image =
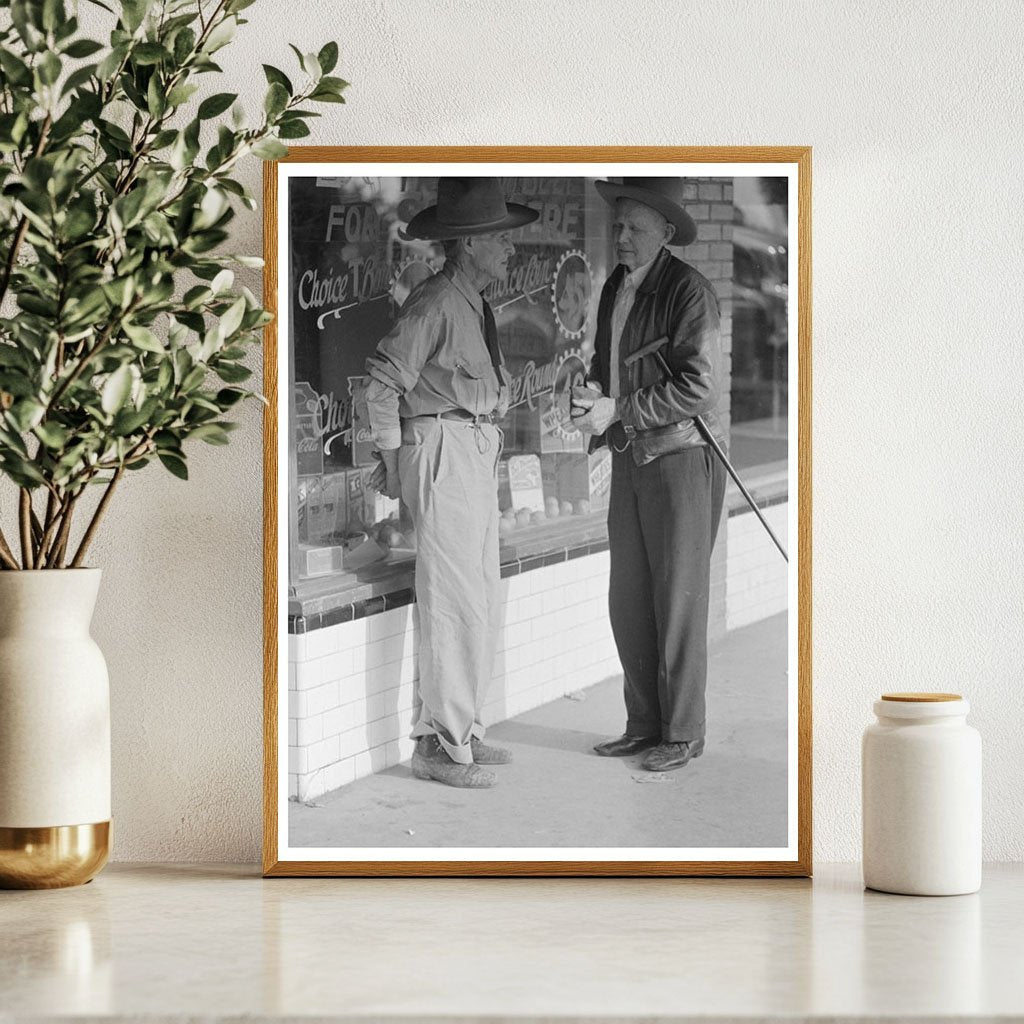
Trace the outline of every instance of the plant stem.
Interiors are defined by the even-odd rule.
[[[36,563],[45,565],[47,560],[49,551],[61,522],[60,514],[64,508],[64,502],[60,500],[55,490],[48,495],[47,508],[44,526],[44,532],[39,544]]]
[[[20,490],[20,502],[19,513],[20,535],[22,550],[22,568],[28,570],[35,569],[31,539],[31,492],[23,486]]]
[[[81,490],[74,495],[70,497],[64,506],[60,518],[60,528],[46,562],[45,568],[60,568],[66,549],[74,508]]]
[[[105,346],[119,325],[138,305],[141,298],[137,296],[132,301],[129,306],[111,321],[91,349],[79,358],[72,372],[65,377],[50,398],[47,404],[46,415],[52,410],[71,384],[82,374],[88,364],[101,348]]]
[[[83,537],[71,564],[72,568],[80,567],[87,550],[91,543],[116,487],[124,472],[124,466],[120,465],[108,484]]]
[[[0,560],[6,568],[17,570],[19,566],[3,534],[2,530],[0,530]]]

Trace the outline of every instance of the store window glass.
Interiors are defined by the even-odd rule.
[[[737,468],[783,469],[787,455],[788,419],[788,210],[787,179],[750,177],[734,179],[734,196],[732,317],[731,454]]]
[[[367,484],[376,462],[365,413],[358,400],[365,361],[392,324],[412,290],[444,264],[441,244],[409,239],[403,229],[417,212],[436,201],[436,178],[309,177],[290,178],[288,202],[292,421],[289,468],[293,501],[289,522],[292,590],[302,592],[399,575],[411,566],[417,540],[402,505],[373,491]],[[603,538],[611,470],[607,451],[588,456],[585,437],[568,427],[568,389],[582,381],[593,350],[598,293],[610,269],[610,210],[585,178],[503,178],[506,198],[538,209],[539,219],[512,234],[516,249],[506,281],[494,283],[483,293],[494,310],[502,352],[513,381],[511,408],[503,423],[505,445],[498,476],[502,561],[525,558]]]

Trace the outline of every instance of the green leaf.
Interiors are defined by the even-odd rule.
[[[220,318],[218,325],[218,333],[222,339],[226,339],[236,332],[241,324],[242,318],[246,311],[246,302],[244,297],[239,297]]]
[[[70,75],[66,79],[61,91],[62,96],[64,96],[88,83],[96,73],[97,68],[95,64],[90,64],[78,69]]]
[[[311,53],[300,56],[300,63],[303,69],[309,78],[314,81],[319,81],[323,73],[316,54]]]
[[[263,67],[267,80],[269,84],[280,84],[285,88],[290,96],[294,95],[294,89],[290,80],[284,73],[275,67],[265,64],[264,63]]]
[[[53,52],[47,52],[37,65],[37,69],[40,79],[44,85],[54,85],[58,80],[61,73],[61,62],[59,56]]]
[[[161,44],[150,42],[143,42],[134,47],[131,52],[132,61],[137,65],[144,66],[155,65],[165,61],[171,61],[172,56]]]
[[[47,421],[38,423],[33,430],[36,437],[48,448],[57,451],[62,449],[71,435],[70,431],[58,424]]]
[[[15,0],[10,6],[10,17],[25,47],[31,52],[38,52],[46,47],[46,41],[39,16],[41,12],[41,5],[37,3],[30,3],[25,0]]]
[[[77,59],[86,58],[104,49],[104,45],[96,41],[88,39],[78,39],[73,42],[63,51],[66,56]]]
[[[324,75],[329,75],[336,65],[339,57],[339,50],[337,42],[331,41],[324,45],[321,49],[318,55],[318,61],[321,69]]]
[[[290,121],[279,126],[277,134],[280,139],[296,139],[306,137],[310,135],[310,129],[302,121]]]
[[[30,398],[24,398],[15,402],[7,412],[9,418],[21,433],[26,433],[34,428],[41,421],[46,410],[44,405]]]
[[[153,0],[122,0],[122,20],[128,32],[132,34],[140,27]]]
[[[180,392],[186,395],[203,385],[206,375],[206,370],[205,366],[200,365],[194,367],[184,378],[179,387]]]
[[[127,399],[132,387],[132,374],[129,365],[123,365],[113,373],[112,373],[104,385],[101,394],[101,407],[108,415],[112,415],[118,411]]]
[[[147,327],[137,324],[123,324],[123,330],[137,347],[143,351],[147,352],[163,354],[166,350],[160,339]]]
[[[64,7],[63,0],[43,0],[42,7],[42,26],[46,32],[55,32],[59,25],[67,21],[67,15]]]
[[[148,422],[155,407],[151,403],[147,403],[145,407],[139,410],[123,409],[115,416],[112,427],[112,431],[115,436],[122,437],[133,435]]]
[[[237,22],[234,16],[229,16],[215,26],[206,39],[202,48],[204,53],[211,54],[231,42],[235,35],[237,27]]]
[[[117,71],[125,57],[128,51],[128,46],[125,44],[114,47],[111,51],[99,64],[96,72],[97,76],[100,80],[105,81],[113,77]]]
[[[214,369],[216,373],[221,379],[227,383],[240,383],[251,376],[251,371],[243,365],[235,363],[219,363]]]
[[[233,388],[226,388],[220,390],[216,395],[215,400],[218,406],[224,411],[233,406],[247,396],[248,392]]]
[[[269,138],[265,138],[258,141],[252,148],[252,154],[265,160],[276,160],[287,156],[288,148],[276,140]]]
[[[264,101],[264,108],[269,118],[273,119],[277,115],[284,111],[289,101],[290,97],[287,89],[279,83],[274,82],[269,88]]]
[[[230,289],[234,280],[234,275],[231,270],[226,268],[219,271],[211,281],[210,288],[214,294],[219,294]]]
[[[198,117],[202,120],[216,117],[228,109],[237,98],[237,94],[231,93],[218,93],[203,100],[200,104],[198,110]]]
[[[168,94],[167,98],[167,102],[170,107],[176,107],[186,102],[197,92],[199,88],[198,84],[192,83],[182,83],[173,88]]]
[[[172,474],[180,479],[184,480],[188,480],[188,473],[186,464],[184,459],[168,453],[161,452],[157,455],[160,461]]]
[[[337,77],[326,76],[320,80],[318,90],[327,89],[339,93],[343,91],[349,86],[349,82]]]
[[[213,423],[209,423],[201,425],[189,433],[188,438],[202,440],[211,445],[224,446],[229,444],[230,439],[228,434],[224,427],[219,424]]]
[[[175,37],[173,45],[173,51],[175,63],[179,66],[183,65],[195,48],[196,38],[194,31],[188,28],[179,32]]]
[[[26,86],[32,83],[32,75],[29,67],[12,52],[5,47],[0,47],[0,66],[12,85],[17,86]]]
[[[344,98],[336,93],[318,88],[309,98],[314,101],[322,103],[330,103],[343,104],[346,102]]]

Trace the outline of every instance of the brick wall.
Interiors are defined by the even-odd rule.
[[[413,743],[408,737],[416,717],[415,694],[418,634],[414,605],[289,638],[289,796],[306,800],[412,757]],[[503,581],[505,616],[493,678],[483,713],[485,725],[501,721],[621,672],[608,621],[607,606],[608,553],[604,552],[523,573]]]

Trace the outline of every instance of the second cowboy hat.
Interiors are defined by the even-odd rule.
[[[649,178],[623,178],[621,184],[605,180],[596,180],[595,185],[602,198],[613,207],[617,199],[629,199],[650,207],[663,215],[675,228],[675,233],[669,244],[673,246],[684,246],[693,242],[697,234],[696,224],[683,207],[684,179],[669,177]]]
[[[438,179],[437,203],[422,210],[411,219],[405,232],[410,237],[425,240],[442,240],[484,234],[517,228],[538,219],[540,212],[527,206],[506,201],[499,180],[495,178],[470,178],[446,177]]]

